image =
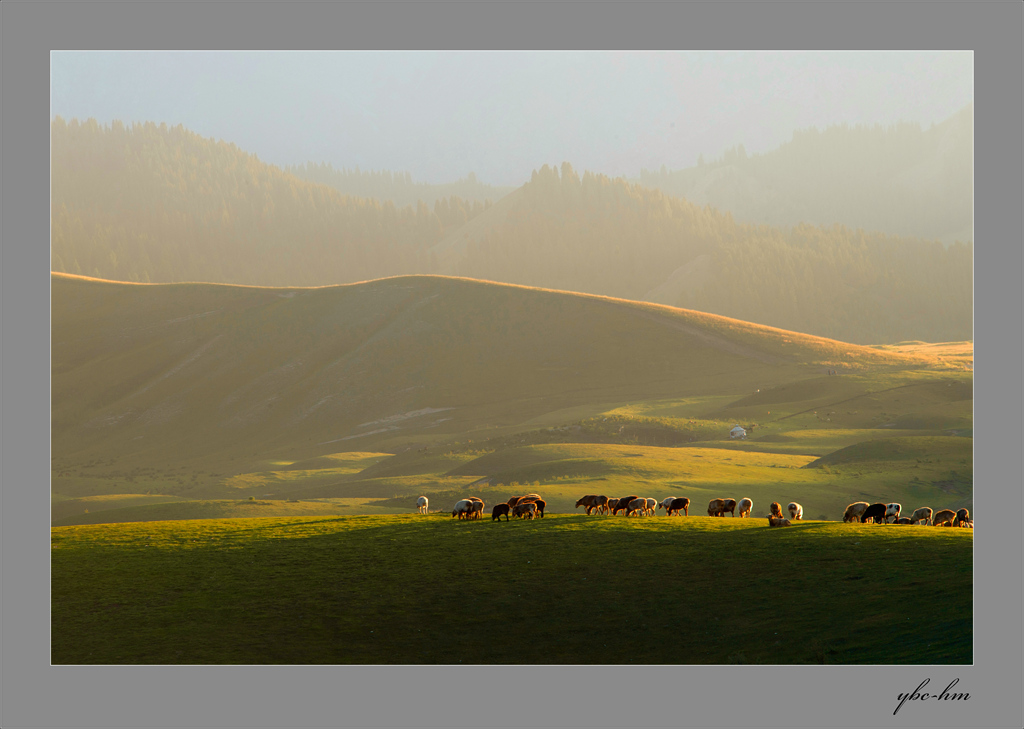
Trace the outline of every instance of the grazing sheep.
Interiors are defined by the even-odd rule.
[[[911,525],[915,522],[909,517],[899,517],[895,523],[902,525]]]
[[[748,498],[743,498],[738,502],[739,517],[742,518],[749,517],[750,513],[752,509],[752,500]]]
[[[781,504],[778,502],[772,502],[770,506],[770,516],[781,519],[783,517]]]
[[[472,504],[471,510],[468,518],[478,519],[481,518],[485,506],[483,501],[476,497],[468,497]]]
[[[898,503],[889,503],[887,506],[884,518],[885,523],[889,523],[890,518],[894,518],[894,521],[898,520],[901,512],[901,505]]]
[[[522,497],[516,496],[515,497],[511,497],[507,502],[510,507],[510,508],[514,508],[517,504],[521,498]]]
[[[677,516],[680,510],[683,510],[684,514],[688,516],[688,508],[690,501],[687,497],[680,497],[678,498],[673,498],[668,508],[668,515],[671,516],[674,512]]]
[[[647,498],[646,501],[646,510],[645,510],[648,515],[654,516],[656,512],[657,503],[655,499],[651,498]]]
[[[932,519],[933,511],[930,507],[921,507],[914,511],[910,518],[915,525],[923,521],[927,525],[930,521]]]
[[[640,516],[643,516],[647,507],[647,499],[638,497],[630,501],[626,510],[626,515],[627,517],[638,511]]]
[[[428,514],[428,498],[424,496],[420,496],[417,500],[418,513],[424,514]]]
[[[769,516],[767,518],[769,523],[769,527],[786,527],[791,526],[791,521],[785,518]]]
[[[787,507],[790,514],[792,520],[802,520],[802,513],[803,515],[802,505],[796,502],[790,502]]]
[[[618,505],[619,499],[617,498],[609,498],[606,504],[604,512],[606,514],[610,514],[614,515]]]
[[[931,524],[934,526],[952,526],[953,522],[956,517],[956,512],[949,509],[945,509],[936,513]]]
[[[885,519],[887,509],[887,505],[883,503],[876,503],[870,505],[864,512],[861,518],[862,523],[868,523],[868,519],[873,519],[880,523],[882,523]]]
[[[501,516],[505,516],[505,520],[508,521],[509,517],[510,508],[507,503],[498,503],[492,509],[492,521],[501,521]]]
[[[467,499],[464,499],[457,502],[454,507],[452,513],[452,517],[458,517],[458,519],[468,518],[468,515],[471,511],[473,502]]]
[[[724,512],[730,512],[735,518],[735,510],[737,503],[735,499],[728,498],[724,499],[713,499],[709,502],[708,511],[708,516],[715,516],[724,517]]]
[[[961,508],[956,513],[953,526],[962,527],[966,525],[970,520],[969,512],[967,508]]]
[[[538,494],[531,494],[520,496],[517,503],[521,505],[525,503],[533,503],[537,504],[537,511],[543,518],[543,513],[546,503]]]
[[[859,522],[865,511],[870,505],[866,502],[856,502],[847,506],[844,514],[843,521],[844,523],[851,522]]]
[[[608,497],[601,495],[586,495],[576,502],[576,509],[581,505],[585,507],[587,515],[590,515],[595,508],[600,513],[602,512],[603,508],[608,502]]]
[[[670,507],[674,497],[667,497],[659,503],[657,508],[662,508],[666,510],[666,512],[670,512]]]
[[[523,503],[518,503],[513,509],[513,516],[520,518],[526,518],[533,519],[536,513],[537,507],[536,503],[532,501],[528,501]]]
[[[611,513],[616,516],[619,511],[626,511],[628,516],[628,510],[632,501],[633,501],[639,497],[636,495],[632,495],[619,498],[615,508]]]
[[[591,495],[585,495],[578,500],[575,505],[575,508],[579,508],[581,506],[585,506],[586,514],[589,515],[593,506],[593,502],[596,497],[596,495],[589,494]]]

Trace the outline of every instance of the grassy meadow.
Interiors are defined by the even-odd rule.
[[[461,521],[438,515],[217,519],[54,528],[52,542],[54,663],[401,664],[493,664],[970,663],[972,659],[972,530],[806,522],[787,529],[769,529],[765,519],[654,518],[554,515],[531,521]]]
[[[904,510],[973,507],[973,383],[971,342],[859,346],[670,307],[463,279],[413,276],[318,289],[281,289],[203,284],[135,285],[53,275],[51,480],[53,663],[970,663],[972,654],[972,530],[840,523],[849,502],[900,502]],[[582,494],[628,495],[691,498],[688,518],[587,517],[573,506]],[[460,522],[449,515],[455,501],[473,494],[490,506],[533,490],[548,501],[548,517],[525,523]],[[752,498],[754,519],[708,519],[707,502],[718,497]],[[771,501],[802,503],[806,521],[784,530],[766,528]],[[415,514],[418,495],[430,498],[430,516]],[[748,429],[745,440],[729,439],[736,423]]]

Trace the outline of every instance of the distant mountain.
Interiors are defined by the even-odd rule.
[[[217,472],[287,454],[289,461],[345,450],[386,450],[423,436],[523,425],[540,416],[572,408],[601,412],[604,404],[650,398],[725,394],[764,388],[833,366],[850,371],[928,363],[932,360],[773,329],[711,315],[634,302],[470,280],[423,276],[400,277],[335,287],[287,289],[204,284],[126,284],[53,273],[51,326],[52,440],[55,473],[100,457],[129,471],[129,464],[164,468],[216,464]]]
[[[57,118],[52,125],[52,270],[122,281],[153,282],[204,281],[269,286],[323,286],[412,273],[446,274],[662,303],[852,342],[961,341],[973,338],[972,246],[898,237],[837,226],[769,227],[736,223],[731,214],[618,179],[574,171],[569,164],[538,169],[527,184],[491,204],[451,197],[399,208],[394,203],[345,195],[326,185],[301,180],[225,142],[205,139],[179,126],[81,123]]]
[[[741,145],[727,152],[722,158],[684,170],[643,171],[636,182],[691,201],[731,212],[738,221],[776,226],[789,226],[804,223],[823,226],[837,224],[898,235],[951,242],[973,240],[973,179],[974,113],[973,103],[946,120],[927,129],[908,123],[891,126],[833,126],[821,131],[813,128],[795,132],[791,141],[770,152],[748,157]]]
[[[301,165],[283,167],[285,171],[307,181],[324,184],[344,194],[393,202],[397,207],[414,206],[421,201],[431,208],[440,202],[453,197],[470,202],[493,202],[513,191],[514,187],[492,186],[478,181],[474,173],[470,173],[467,177],[452,183],[435,184],[413,181],[410,172],[372,171],[344,168],[336,169],[330,164],[308,163]]]

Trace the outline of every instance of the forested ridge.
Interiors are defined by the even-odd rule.
[[[346,195],[324,184],[302,180],[226,142],[206,139],[179,126],[64,121],[58,117],[52,124],[52,269],[59,271],[127,281],[202,281],[281,286],[331,285],[406,273],[442,273],[671,304],[856,343],[888,343],[905,340],[954,341],[972,339],[972,244],[953,245],[838,226],[775,227],[736,223],[731,214],[617,178],[544,165],[522,188],[493,205],[454,196],[408,206]]]
[[[431,209],[424,204],[399,208],[394,203],[344,195],[329,187],[299,179],[226,142],[207,139],[184,128],[148,123],[99,125],[95,120],[66,122],[58,117],[51,125],[52,270],[119,280],[145,282],[208,281],[260,285],[326,285],[427,270],[431,267],[426,250],[450,228],[459,226],[485,209],[488,204],[452,198],[437,201]]]

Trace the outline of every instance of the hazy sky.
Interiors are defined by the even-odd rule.
[[[518,186],[539,166],[568,161],[577,169],[634,177],[642,169],[691,167],[701,152],[709,159],[742,142],[748,153],[767,151],[791,139],[793,130],[835,124],[918,122],[924,127],[943,120],[973,100],[973,53],[962,52],[337,52],[52,52],[51,57],[51,114],[69,118],[178,123],[202,135],[227,140],[271,163],[330,162],[336,167],[409,171],[417,182],[451,182],[473,171],[485,183]]]

